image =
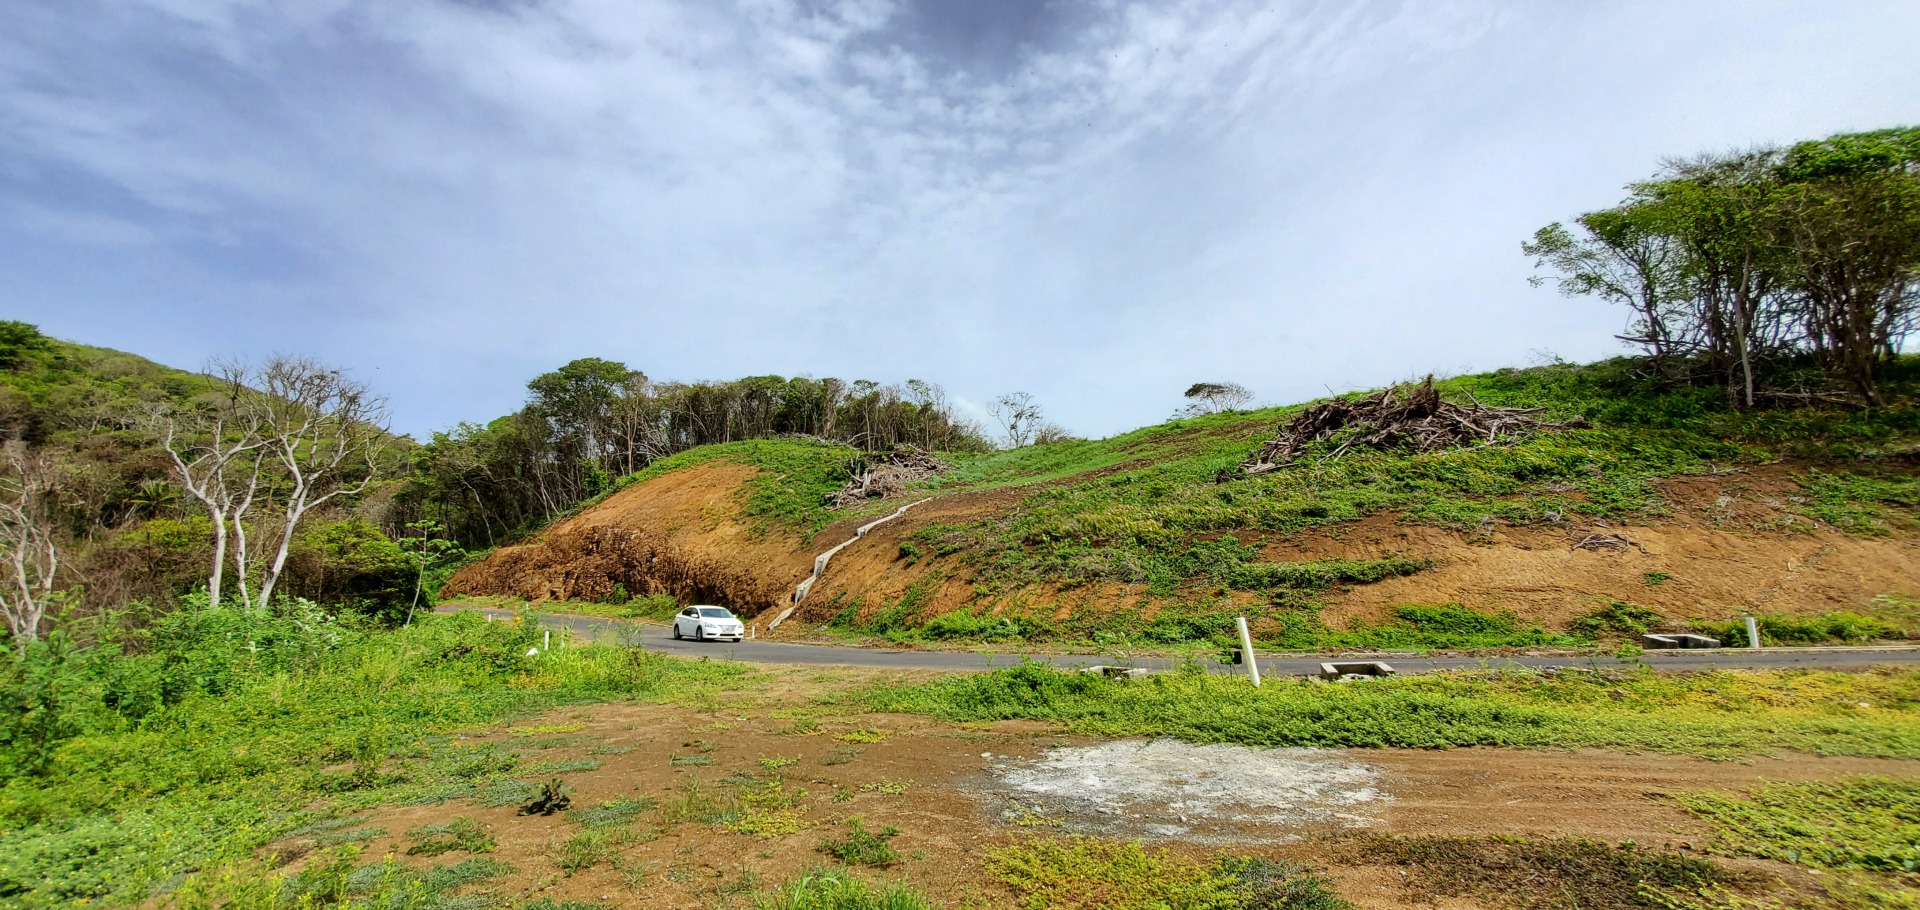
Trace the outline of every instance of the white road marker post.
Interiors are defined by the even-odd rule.
[[[547,629],[543,631],[543,651],[550,650],[551,648],[551,629]]]
[[[1257,688],[1261,683],[1260,676],[1247,622],[1246,617],[1237,617],[1237,624],[1242,650],[1243,659],[1247,665],[1250,678],[1253,685]]]
[[[1745,623],[1748,635],[1750,648],[1759,649],[1761,645],[1757,622],[1757,618],[1752,616],[1745,617]]]

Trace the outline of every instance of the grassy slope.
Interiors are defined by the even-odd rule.
[[[1213,480],[1300,408],[1293,406],[1174,420],[1112,437],[953,457],[957,467],[925,483],[931,493],[1033,485],[1009,513],[956,524],[921,528],[901,553],[911,559],[932,558],[933,575],[963,575],[986,602],[1032,587],[1114,582],[1207,609],[1211,599],[1237,591],[1269,598],[1275,609],[1256,629],[1278,646],[1460,647],[1554,643],[1552,635],[1506,619],[1460,616],[1401,616],[1386,627],[1336,632],[1318,625],[1314,592],[1331,584],[1368,581],[1421,568],[1405,560],[1267,564],[1228,532],[1292,532],[1388,511],[1408,522],[1469,530],[1491,516],[1513,524],[1536,524],[1563,517],[1636,521],[1668,514],[1655,480],[1732,463],[1804,458],[1807,494],[1792,521],[1804,529],[1825,524],[1862,535],[1920,528],[1920,479],[1899,458],[1920,436],[1920,357],[1909,357],[1887,369],[1890,406],[1853,412],[1806,408],[1732,412],[1717,388],[1665,389],[1638,377],[1632,360],[1496,371],[1437,383],[1451,399],[1540,408],[1548,418],[1586,417],[1592,428],[1538,435],[1520,442],[1427,453],[1353,452],[1327,463],[1310,456],[1295,467],[1220,484]],[[666,459],[624,481],[628,483],[717,457],[762,467],[746,496],[746,510],[764,521],[811,534],[839,515],[820,506],[851,450],[791,440],[763,440],[697,449]],[[1156,630],[1137,618],[1053,622],[1037,609],[1010,620],[963,615],[928,621],[917,614],[931,586],[884,604],[846,604],[840,624],[853,631],[899,638],[1044,637],[1160,643],[1209,638],[1219,624]],[[877,502],[853,514],[887,509]]]
[[[26,353],[24,363],[16,369],[0,370],[0,400],[15,414],[23,407],[40,411],[45,416],[60,415],[73,423],[125,403],[182,402],[204,387],[204,376],[165,366],[130,353],[50,339],[48,350]]]

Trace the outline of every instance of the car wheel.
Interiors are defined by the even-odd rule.
[[[672,636],[675,641],[684,640],[678,622],[675,622],[672,627]]]

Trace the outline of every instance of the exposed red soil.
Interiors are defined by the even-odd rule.
[[[762,707],[724,706],[701,712],[682,707],[606,704],[563,710],[521,724],[578,725],[577,741],[544,749],[525,748],[523,763],[590,757],[602,762],[597,770],[566,774],[578,809],[618,798],[672,799],[691,777],[712,785],[731,773],[768,774],[760,759],[796,759],[779,769],[788,791],[803,787],[803,831],[764,839],[692,821],[659,828],[657,812],[643,813],[633,826],[639,837],[616,852],[628,870],[645,869],[633,885],[609,860],[567,876],[556,862],[558,844],[579,829],[566,815],[518,817],[513,807],[481,808],[462,802],[374,810],[366,819],[390,832],[369,845],[368,857],[405,853],[408,829],[465,815],[489,825],[499,844],[493,855],[517,868],[496,893],[611,902],[614,907],[705,907],[745,898],[724,892],[751,869],[764,887],[824,861],[815,848],[824,837],[844,835],[847,816],[860,815],[870,831],[893,825],[901,832],[891,843],[904,858],[883,873],[924,888],[942,905],[1012,906],[1012,896],[980,867],[981,847],[1065,829],[1018,824],[983,767],[990,761],[1027,759],[1055,746],[1087,744],[1093,739],[1061,736],[1037,722],[958,727],[915,716],[867,715],[841,720],[824,717],[816,734],[793,733],[793,720]],[[1744,763],[1602,751],[1552,752],[1475,748],[1442,751],[1341,749],[1327,755],[1376,765],[1388,802],[1369,808],[1373,831],[1412,834],[1521,834],[1698,846],[1708,833],[1701,823],[1660,797],[1698,788],[1741,788],[1762,779],[1827,779],[1859,773],[1920,774],[1920,762],[1795,756]],[[1290,857],[1328,869],[1343,896],[1365,909],[1405,906],[1398,870],[1350,863],[1339,827],[1300,828],[1232,846],[1233,853]],[[790,668],[776,690],[801,696],[830,673]],[[882,742],[852,745],[838,737],[856,727],[884,731]],[[1168,840],[1175,850],[1204,856],[1220,847]],[[671,765],[673,755],[709,754],[710,766]],[[861,788],[879,782],[907,785],[901,794]],[[476,732],[475,738],[511,741],[508,730]],[[1776,874],[1801,875],[1783,866],[1747,862]],[[1440,906],[1479,907],[1470,900]]]
[[[1483,609],[1509,609],[1550,630],[1615,599],[1651,607],[1674,619],[1722,619],[1746,610],[1792,614],[1871,609],[1874,596],[1890,592],[1920,593],[1920,537],[1906,533],[1871,538],[1844,534],[1792,514],[1787,505],[1802,492],[1785,464],[1719,474],[1674,478],[1662,483],[1671,514],[1632,527],[1493,526],[1488,534],[1404,524],[1392,513],[1292,534],[1240,532],[1235,535],[1274,561],[1401,555],[1432,559],[1434,567],[1409,576],[1325,592],[1323,619],[1338,628],[1357,618],[1378,622],[1398,605],[1456,602]],[[720,603],[750,617],[787,605],[793,587],[810,573],[814,554],[850,537],[873,513],[838,519],[808,541],[793,532],[755,529],[740,513],[741,486],[757,469],[714,460],[640,483],[549,529],[537,542],[498,550],[452,577],[450,593],[517,596],[531,600],[598,600],[620,583],[631,593],[667,591],[687,600]],[[900,546],[923,527],[1011,516],[1033,485],[939,495],[840,551],[795,616],[775,637],[798,638],[856,596],[871,611],[934,573],[941,580],[922,616],[981,602],[968,568],[956,558],[908,560]],[[1056,617],[1137,608],[1150,617],[1159,604],[1133,585],[1094,583],[1068,588],[1037,586],[1002,594],[986,603],[992,610],[1048,608]],[[1637,545],[1623,549],[1581,549],[1573,545],[1589,532],[1621,534]],[[1657,586],[1646,582],[1649,571],[1671,576]]]

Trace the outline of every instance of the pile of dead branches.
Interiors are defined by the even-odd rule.
[[[907,492],[909,483],[949,469],[950,465],[912,445],[903,445],[885,453],[862,453],[850,461],[845,469],[850,479],[841,488],[826,495],[827,508],[841,508],[874,498],[883,498]]]
[[[1329,463],[1354,448],[1425,451],[1455,446],[1516,439],[1542,431],[1586,427],[1585,419],[1577,418],[1564,424],[1550,423],[1533,416],[1544,409],[1497,407],[1480,404],[1469,395],[1470,404],[1461,405],[1441,399],[1430,375],[1419,385],[1396,386],[1359,398],[1336,398],[1307,407],[1282,426],[1277,434],[1250,452],[1237,467],[1221,470],[1218,480],[1262,474],[1293,463],[1311,443],[1339,436],[1346,437],[1320,461]]]

